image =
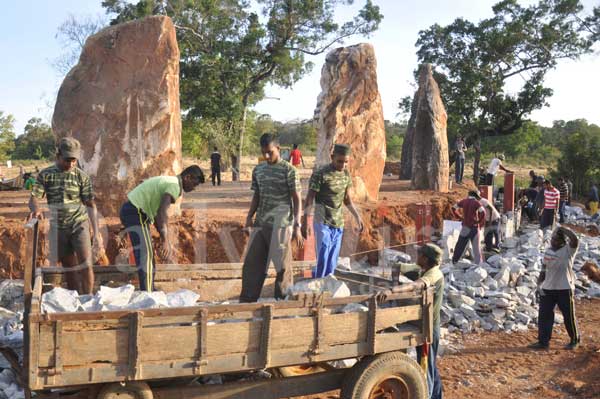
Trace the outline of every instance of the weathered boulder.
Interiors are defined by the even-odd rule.
[[[116,216],[128,192],[145,178],[156,175],[175,175],[181,171],[181,127],[179,93],[179,53],[174,26],[169,17],[155,16],[109,27],[90,37],[86,42],[78,63],[66,76],[59,91],[52,122],[54,132],[58,137],[71,136],[78,139],[82,144],[81,166],[92,178],[100,212],[105,216]]]
[[[373,46],[369,44],[359,44],[353,46],[338,48],[328,53],[325,64],[322,69],[321,82],[322,91],[318,98],[317,108],[315,112],[315,122],[318,129],[316,167],[324,166],[331,161],[331,152],[335,143],[345,143],[351,145],[352,151],[349,169],[353,179],[353,198],[360,200],[376,200],[382,179],[386,155],[385,131],[381,100],[378,88],[376,70],[376,61]]]
[[[412,186],[417,189],[427,189],[442,192],[447,192],[449,188],[449,164],[447,130],[447,115],[443,104],[438,86],[433,77],[431,64],[425,64],[420,67],[419,78],[419,87],[417,95],[415,130],[413,141],[412,166]]]

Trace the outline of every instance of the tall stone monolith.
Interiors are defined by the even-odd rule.
[[[103,216],[116,216],[129,191],[147,177],[158,175],[175,175],[181,171],[181,127],[179,93],[179,53],[175,29],[170,18],[162,16],[155,16],[109,27],[90,37],[86,42],[78,63],[66,76],[59,90],[52,123],[55,134],[59,137],[70,136],[77,138],[82,144],[81,166],[92,178],[99,208]]]
[[[441,97],[438,85],[433,77],[431,64],[425,64],[420,67],[419,78],[419,87],[417,95],[415,130],[413,141],[412,164],[412,186],[416,189],[425,189],[443,192],[447,192],[449,188],[449,164],[447,130],[447,115]]]
[[[351,145],[352,151],[349,169],[353,179],[352,195],[355,200],[377,200],[385,164],[386,152],[385,132],[382,105],[377,83],[376,62],[373,46],[369,44],[359,44],[353,46],[338,48],[328,53],[321,75],[321,92],[315,112],[315,122],[318,129],[317,136],[317,167],[325,165],[331,161],[330,157],[334,143],[345,143]]]

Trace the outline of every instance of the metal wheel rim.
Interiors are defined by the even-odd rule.
[[[391,376],[383,379],[376,383],[372,389],[369,395],[369,399],[409,399],[409,390],[407,385],[401,377],[397,376]]]
[[[309,374],[313,374],[317,372],[323,371],[322,367],[319,367],[321,366],[314,364],[310,364],[312,365],[304,365],[288,366],[285,368],[290,370],[295,374],[302,375]]]

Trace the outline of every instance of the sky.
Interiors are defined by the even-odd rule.
[[[101,0],[28,0],[18,1],[0,0],[2,4],[2,23],[0,27],[0,53],[4,55],[0,70],[0,110],[15,117],[16,134],[22,133],[25,125],[31,117],[39,117],[50,123],[55,96],[63,78],[52,67],[50,62],[62,53],[61,45],[56,38],[57,29],[71,13],[77,17],[102,15]],[[413,72],[417,65],[415,42],[419,32],[435,23],[446,25],[459,16],[474,21],[492,16],[491,6],[499,0],[437,0],[433,1],[393,0],[372,0],[379,6],[384,17],[379,29],[369,38],[354,37],[344,43],[345,46],[368,41],[374,45],[377,61],[378,86],[381,94],[385,119],[398,120],[398,103],[402,97],[414,94]],[[555,91],[549,102],[550,106],[534,112],[530,118],[549,127],[554,120],[583,118],[600,125],[600,115],[597,95],[600,91],[600,51],[576,61],[563,61],[547,75],[546,85]],[[290,89],[267,87],[266,98],[255,107],[256,111],[270,115],[274,120],[287,121],[312,118],[320,88],[320,76],[325,54],[308,58],[314,63],[314,69]],[[344,20],[364,4],[364,0],[355,0],[355,6],[342,8],[337,18]],[[588,10],[599,4],[599,0],[582,0]]]

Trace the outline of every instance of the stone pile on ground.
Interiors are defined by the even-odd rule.
[[[12,348],[22,362],[23,331],[22,330],[24,300],[23,299],[23,280],[5,280],[0,283],[0,346]],[[0,354],[0,399],[22,399],[25,397],[24,392],[17,382],[15,375],[6,359]]]

